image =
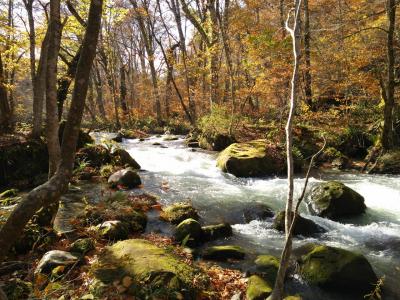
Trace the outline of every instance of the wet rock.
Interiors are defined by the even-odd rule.
[[[249,177],[270,176],[283,174],[285,171],[285,159],[284,152],[276,148],[275,146],[268,144],[266,140],[255,140],[247,143],[237,143],[233,144],[220,153],[217,159],[217,166],[224,172],[230,173],[238,177]]]
[[[367,259],[363,255],[346,250],[329,246],[314,244],[308,244],[295,250],[294,254],[298,256],[299,272],[303,279],[310,284],[319,286],[323,288],[356,292],[363,296],[370,291],[377,282],[378,279]]]
[[[164,136],[163,139],[165,141],[174,141],[179,139],[179,137],[174,135],[166,135],[168,136]]]
[[[91,238],[81,238],[83,239],[79,239],[73,242],[70,247],[70,251],[74,253],[78,253],[83,255],[90,251],[94,250],[95,248],[95,243],[93,239]]]
[[[300,215],[298,215],[294,230],[294,235],[298,235],[309,236],[317,234],[326,232],[326,230],[312,221],[312,220],[305,218]],[[285,231],[285,211],[281,211],[275,216],[273,226],[276,230],[283,232]]]
[[[221,151],[223,150],[232,144],[236,142],[236,140],[234,137],[227,134],[216,133],[210,134],[205,134],[203,133],[199,138],[199,146],[204,149],[208,150],[217,151]]]
[[[257,275],[261,276],[262,278],[266,280],[273,285],[276,279],[277,274],[278,272],[280,261],[277,257],[269,255],[259,255],[254,262]]]
[[[265,299],[272,293],[273,285],[270,284],[262,278],[256,275],[254,275],[249,278],[248,282],[248,286],[246,292],[246,296],[248,300],[263,300]]]
[[[343,157],[336,158],[332,161],[331,166],[336,169],[341,170],[348,168],[350,165],[350,159],[345,156],[341,156]]]
[[[84,162],[89,166],[95,168],[99,168],[102,166],[111,162],[111,155],[109,150],[103,146],[101,145],[89,145],[79,150],[76,155],[76,162],[81,163],[79,162]]]
[[[310,195],[307,200],[309,210],[314,214],[322,217],[326,217],[332,219],[337,219],[342,217],[358,215],[364,213],[366,208],[363,197],[355,191],[340,182],[332,181],[328,182],[322,183],[313,188]]]
[[[137,232],[142,232],[145,230],[147,223],[147,215],[142,212],[141,212],[134,210],[127,209],[122,208],[120,211],[115,214],[115,219],[124,222],[128,227],[130,232],[136,233]]]
[[[135,188],[141,185],[141,181],[140,177],[133,169],[129,168],[122,170],[116,172],[109,177],[108,182],[109,185],[114,188],[118,187],[120,185],[129,188]]]
[[[198,245],[201,243],[202,234],[203,234],[202,228],[200,224],[195,220],[190,218],[183,221],[176,227],[174,235],[175,239],[179,242],[181,242],[185,241],[185,244],[190,247]]]
[[[116,136],[113,138],[111,140],[118,143],[122,143],[123,139],[123,136],[121,132],[118,132]]]
[[[180,202],[168,206],[164,208],[163,209],[160,213],[160,219],[174,224],[178,224],[186,219],[192,218],[193,219],[198,220],[199,218],[197,211],[193,207],[190,203],[184,202]]]
[[[246,223],[249,223],[254,220],[265,220],[269,218],[272,218],[274,215],[273,211],[266,205],[262,203],[252,203],[248,205],[250,206],[244,209],[243,216]]]
[[[203,226],[202,229],[203,234],[202,239],[205,241],[210,241],[218,239],[225,238],[231,236],[233,234],[231,225],[227,223],[226,223],[214,225]]]
[[[200,279],[201,273],[196,269],[182,261],[167,250],[158,247],[145,240],[137,239],[132,239],[119,242],[111,246],[106,248],[99,258],[98,262],[92,266],[91,273],[102,282],[106,284],[111,284],[118,281],[127,282],[124,278],[128,276],[132,278],[130,287],[128,287],[128,293],[140,299],[151,299],[155,297],[159,299],[197,299],[198,292],[193,286],[194,279]]]
[[[136,162],[126,150],[119,148],[114,150],[111,154],[112,158],[112,161],[114,165],[130,167],[135,170],[140,170],[141,166]]]
[[[233,246],[228,245],[224,246],[214,246],[206,248],[202,253],[202,258],[211,260],[224,261],[228,259],[244,259],[245,255],[245,252],[241,247],[237,246]]]
[[[110,240],[122,240],[127,238],[129,233],[129,229],[126,223],[122,222],[118,220],[113,220],[115,221],[106,221],[98,225],[94,228],[97,233],[103,238]]]
[[[53,250],[48,252],[41,258],[35,270],[35,275],[40,274],[50,274],[55,267],[62,266],[67,267],[75,264],[79,261],[79,257],[68,252],[59,250]]]
[[[376,166],[372,171],[373,173],[382,174],[391,174],[396,175],[400,174],[400,150],[393,150],[387,153],[386,153],[379,158]]]

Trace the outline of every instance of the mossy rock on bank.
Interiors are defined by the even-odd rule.
[[[105,147],[101,145],[89,145],[85,147],[80,149],[76,154],[76,160],[79,164],[79,162],[84,162],[87,164],[91,167],[95,168],[99,168],[104,165],[111,163],[111,155],[109,150]]]
[[[135,170],[139,170],[142,168],[141,167],[135,160],[126,150],[118,148],[114,150],[111,154],[113,166],[114,165],[126,167],[129,167]]]
[[[248,286],[246,292],[246,296],[248,300],[265,300],[272,292],[273,288],[273,284],[269,283],[259,276],[255,275],[252,275],[248,280]]]
[[[312,221],[312,220],[305,218],[300,215],[298,215],[296,221],[294,229],[294,235],[298,235],[309,236],[317,234],[326,232],[326,230]],[[275,216],[273,226],[276,230],[283,232],[285,231],[285,211],[281,211]],[[293,212],[292,215],[293,217]]]
[[[271,255],[260,255],[254,261],[255,265],[255,269],[256,273],[271,284],[273,285],[276,279],[280,263],[280,259],[276,257]]]
[[[178,224],[187,219],[191,218],[197,220],[199,219],[199,216],[196,210],[190,203],[186,202],[178,202],[180,203],[175,203],[164,208],[163,209],[160,213],[160,219],[174,224]]]
[[[66,267],[71,266],[79,262],[80,260],[79,256],[74,255],[69,252],[58,250],[53,250],[44,254],[34,271],[35,275],[42,274],[50,274],[55,267],[61,266]]]
[[[25,141],[20,141],[13,143],[0,146],[0,187],[7,188],[7,187],[20,188],[29,188],[41,184],[46,181],[47,177],[46,175],[48,171],[48,154],[47,147],[44,141],[40,140],[29,140]]]
[[[322,217],[326,217],[332,219],[337,219],[342,217],[359,215],[365,212],[366,208],[363,197],[355,191],[340,182],[335,181],[331,181],[319,184],[313,188],[307,200],[309,209],[314,214]]]
[[[308,244],[295,250],[294,253],[301,253],[298,259],[299,267],[299,272],[303,279],[310,284],[319,286],[323,288],[334,289],[345,291],[358,292],[361,296],[372,290],[378,279],[367,259],[362,255],[347,250],[323,245],[313,244]]]
[[[224,172],[230,173],[238,177],[250,177],[271,176],[284,174],[286,168],[285,165],[285,159],[284,152],[274,145],[268,144],[266,140],[255,140],[247,143],[236,143],[231,145],[219,154],[217,161],[217,166]]]
[[[128,287],[127,293],[135,296],[141,299],[151,299],[156,296],[160,299],[195,299],[198,291],[193,285],[194,278],[200,278],[201,274],[197,269],[189,265],[165,249],[156,246],[145,240],[139,239],[132,239],[119,242],[106,248],[99,258],[98,262],[92,266],[91,273],[98,279],[107,284],[111,284],[122,279],[129,275],[133,280],[132,285]]]
[[[372,173],[383,174],[389,174],[396,175],[400,174],[400,149],[396,150],[394,150],[386,153],[379,158],[376,166],[372,171]]]
[[[21,280],[21,279],[17,278],[13,278],[11,279],[6,281],[3,288],[4,292],[6,295],[8,300],[13,300],[30,299],[30,296],[33,291],[33,287],[31,282]]]
[[[106,221],[100,224],[93,228],[94,231],[101,237],[110,240],[114,241],[117,240],[123,240],[127,238],[129,233],[129,229],[127,224],[124,222],[118,220],[115,220],[111,221]]]
[[[233,136],[226,134],[218,133],[208,134],[204,133],[199,136],[199,140],[198,143],[201,148],[208,150],[217,151],[221,151],[223,150],[232,144],[236,142],[236,140]]]
[[[128,188],[136,188],[140,186],[141,184],[141,180],[139,175],[132,168],[128,168],[116,172],[111,175],[108,180],[108,184],[113,188],[117,188],[118,186],[122,186]]]
[[[80,129],[79,132],[79,134],[77,142],[77,149],[83,148],[84,147],[88,144],[93,144],[94,142],[93,138],[90,136],[88,132],[86,132],[82,129]],[[66,121],[62,121],[59,126],[59,139],[61,143],[62,141],[63,135],[66,123]]]
[[[74,253],[77,253],[83,255],[90,251],[94,250],[95,248],[95,243],[93,239],[91,238],[84,238],[76,240],[72,243],[69,250]]]
[[[230,259],[244,259],[244,258],[246,254],[244,250],[244,249],[239,246],[236,246],[226,245],[224,246],[212,246],[205,249],[203,251],[201,255],[203,259],[213,260],[220,261],[224,261]]]

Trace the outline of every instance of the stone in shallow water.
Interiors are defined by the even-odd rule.
[[[186,245],[191,246],[199,245],[201,242],[202,233],[202,229],[201,225],[195,220],[190,218],[183,221],[176,227],[174,235],[175,239],[179,242],[186,241]]]
[[[274,215],[273,211],[266,205],[262,203],[249,203],[246,208],[244,208],[243,216],[246,223],[249,223],[254,220],[264,220],[270,218],[272,218]]]
[[[223,224],[212,225],[204,226],[202,228],[203,233],[203,237],[202,237],[204,241],[210,241],[231,236],[233,234],[231,225],[227,223],[223,223]]]
[[[191,218],[197,220],[199,219],[197,212],[190,203],[184,202],[178,202],[180,203],[175,203],[164,208],[163,209],[160,213],[160,219],[174,224],[178,224],[183,221],[189,218]]]
[[[202,253],[202,258],[211,260],[224,261],[228,259],[244,259],[245,255],[245,250],[238,246],[225,245],[227,246],[214,246],[206,248]]]
[[[248,286],[246,292],[246,296],[248,300],[263,300],[267,298],[271,293],[273,288],[273,285],[271,285],[263,279],[256,275],[254,275],[249,278],[248,282]]]
[[[313,235],[326,232],[326,230],[312,221],[312,220],[305,218],[300,215],[297,216],[295,227],[294,230],[294,235],[312,236]],[[283,232],[285,229],[285,211],[281,211],[275,216],[273,226],[276,230]]]
[[[122,170],[116,172],[109,177],[108,182],[109,185],[114,188],[118,186],[119,185],[121,185],[128,188],[135,188],[141,185],[141,181],[140,177],[133,169],[129,168]]]

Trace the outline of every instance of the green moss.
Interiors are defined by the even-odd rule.
[[[111,283],[127,275],[131,277],[137,282],[142,282],[147,284],[141,286],[141,292],[134,288],[133,293],[152,294],[157,293],[163,295],[166,293],[179,292],[187,293],[187,291],[194,292],[195,288],[193,284],[194,279],[200,274],[198,270],[188,265],[166,250],[158,247],[145,240],[137,239],[132,239],[119,242],[109,247],[107,247],[100,257],[98,262],[92,266],[91,272],[97,278],[105,283]],[[157,287],[149,290],[148,291],[147,287]],[[167,287],[167,292],[164,287]]]
[[[368,291],[377,280],[377,278],[369,262],[360,254],[351,252],[343,249],[321,245],[312,244],[304,246],[308,251],[305,255],[301,256],[299,261],[300,267],[300,274],[305,280],[311,284],[331,288],[343,288],[363,292]]]
[[[203,238],[205,241],[216,240],[214,239],[225,238],[230,236],[233,234],[231,225],[230,224],[225,223],[221,224],[204,226],[202,227],[203,233]]]
[[[186,245],[191,246],[200,244],[202,235],[202,229],[200,224],[195,220],[190,218],[183,221],[176,227],[174,235],[175,239],[179,242],[185,241]]]
[[[174,224],[178,224],[186,219],[191,218],[197,220],[199,219],[197,212],[190,203],[184,202],[180,202],[171,205],[164,208],[163,209],[160,214],[160,219]]]
[[[273,287],[260,277],[256,275],[254,275],[249,278],[248,282],[248,286],[246,292],[246,296],[248,300],[263,300],[265,299],[271,294]]]
[[[11,197],[15,197],[17,196],[19,191],[16,189],[10,189],[5,191],[0,194],[0,199],[3,199]]]
[[[335,219],[343,216],[360,214],[364,212],[366,208],[363,197],[359,194],[342,183],[335,181],[330,181],[318,185],[314,187],[308,200],[310,210],[317,215]]]
[[[227,172],[239,177],[264,176],[269,176],[283,174],[285,170],[285,159],[282,150],[272,145],[268,144],[266,140],[255,140],[247,143],[236,143],[231,145],[223,151],[220,154],[217,159],[217,165],[223,172]]]
[[[79,239],[72,243],[70,249],[71,252],[75,252],[81,254],[85,254],[90,251],[95,249],[95,244],[93,239],[89,238],[85,238],[83,239]]]
[[[238,259],[244,259],[245,255],[245,253],[244,249],[238,246],[224,245],[226,246],[215,246],[209,247],[204,250],[202,254],[203,259],[217,260]]]
[[[276,257],[269,255],[261,255],[256,258],[255,263],[257,271],[261,273],[263,278],[265,279],[272,285],[274,284],[277,274],[279,268],[280,260]]]

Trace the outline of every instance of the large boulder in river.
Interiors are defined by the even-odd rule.
[[[195,278],[200,279],[201,273],[196,269],[178,258],[167,250],[156,246],[145,240],[137,239],[132,239],[119,242],[106,248],[104,252],[100,255],[98,262],[92,266],[91,273],[105,284],[112,284],[116,282],[121,282],[124,278],[128,277],[132,279],[130,283],[127,287],[128,293],[140,299],[196,299],[197,290],[193,285]]]
[[[309,236],[316,234],[325,232],[325,229],[315,223],[311,220],[303,217],[300,215],[298,215],[296,221],[294,229],[294,235],[298,235]],[[285,231],[285,211],[281,211],[275,216],[273,224],[274,229],[278,230],[279,231]]]
[[[285,158],[284,153],[274,145],[267,143],[267,140],[256,140],[244,143],[236,143],[231,145],[219,154],[217,161],[217,166],[224,172],[230,173],[238,177],[249,177],[270,176],[283,174],[285,171]]]
[[[308,198],[308,206],[310,211],[314,214],[322,217],[326,217],[332,219],[337,219],[342,217],[358,215],[364,213],[366,208],[363,196],[340,182],[334,181],[322,183],[313,188]]]
[[[196,210],[190,203],[186,202],[178,202],[180,203],[175,203],[164,208],[162,210],[160,213],[160,219],[174,224],[178,224],[187,219],[191,218],[197,220],[199,219],[199,216]]]
[[[395,150],[388,152],[383,155],[379,158],[376,166],[372,171],[373,173],[384,174],[391,174],[396,175],[400,174],[400,150]]]
[[[133,169],[129,168],[128,168],[116,172],[110,176],[108,180],[108,184],[112,187],[115,188],[119,186],[123,186],[129,188],[135,188],[141,185],[141,181],[140,177]]]
[[[232,136],[227,134],[221,133],[202,133],[199,138],[199,146],[204,149],[208,150],[217,151],[221,151],[223,150],[232,144],[236,142],[236,139]]]
[[[222,224],[203,226],[202,229],[203,235],[202,237],[203,241],[210,241],[227,237],[232,236],[233,233],[231,225],[227,223],[222,223]]]
[[[347,250],[323,245],[313,244],[308,244],[294,250],[294,254],[298,256],[297,260],[299,264],[299,272],[303,279],[310,284],[319,286],[323,288],[334,289],[344,291],[350,291],[359,293],[360,295],[364,295],[372,290],[378,279],[367,259],[362,255]]]
[[[274,216],[274,213],[270,207],[269,207],[263,203],[256,203],[252,202],[247,204],[243,211],[243,216],[246,223],[249,223],[254,220],[265,220]]]

